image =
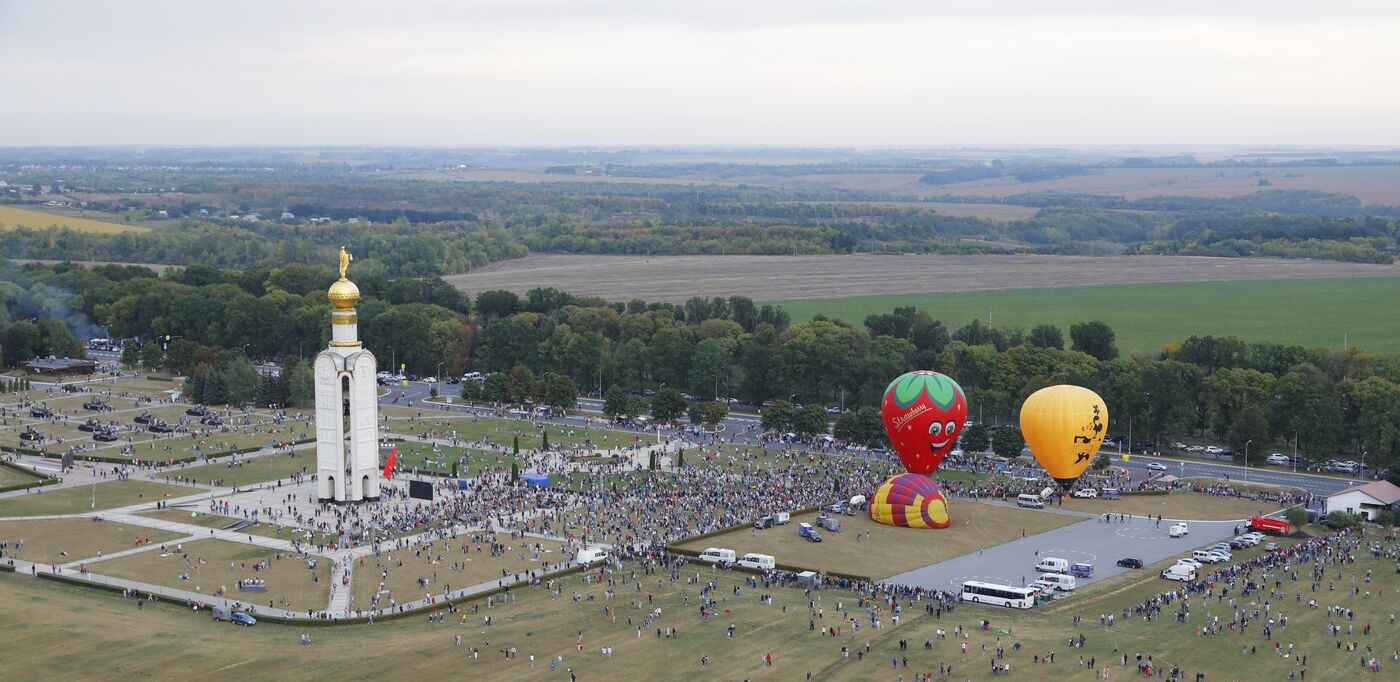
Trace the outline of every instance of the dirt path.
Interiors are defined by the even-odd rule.
[[[950,255],[727,256],[637,256],[544,254],[496,263],[467,274],[443,278],[468,293],[503,288],[521,293],[536,287],[554,287],[578,295],[594,295],[615,300],[638,298],[650,301],[683,302],[694,296],[744,295],[757,300],[820,298],[880,294],[943,292],[1161,282],[1370,277],[1400,277],[1400,266],[1363,264],[1313,260],[1247,259],[1167,256],[1133,256],[1099,257],[1015,255],[962,256]]]

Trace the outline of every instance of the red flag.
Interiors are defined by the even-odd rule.
[[[396,463],[396,454],[397,450],[396,445],[391,451],[384,469],[383,471],[383,475],[386,480],[392,480],[392,473]]]

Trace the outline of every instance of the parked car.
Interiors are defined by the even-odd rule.
[[[1173,448],[1177,450],[1187,450],[1190,448],[1187,444],[1180,442],[1176,442],[1172,444]]]
[[[1203,567],[1203,563],[1192,558],[1182,558],[1174,562],[1178,565],[1187,565],[1195,569],[1199,569]]]
[[[1083,488],[1073,491],[1073,497],[1090,499],[1095,498],[1098,496],[1097,490],[1090,488]]]
[[[1224,453],[1224,449],[1216,446],[1208,446],[1203,449],[1206,454],[1217,455]]]
[[[805,522],[799,524],[799,535],[811,542],[821,542],[822,540],[820,533],[810,524]]]
[[[1288,465],[1291,463],[1291,459],[1287,456],[1280,453],[1273,453],[1266,459],[1267,463],[1277,465]]]
[[[1206,448],[1200,445],[1194,445],[1185,449],[1189,452],[1204,452]]]
[[[1122,567],[1135,569],[1143,567],[1144,563],[1140,558],[1121,558],[1116,562],[1118,566]]]
[[[1272,552],[1276,551],[1280,549],[1279,543],[1275,542],[1269,542],[1264,545],[1264,550],[1268,552]]]
[[[774,520],[772,516],[765,516],[756,520],[752,526],[756,529],[766,529],[774,526]]]
[[[847,502],[841,501],[823,507],[822,511],[835,514],[854,515],[854,511],[852,510]]]
[[[237,612],[229,615],[229,622],[246,627],[250,627],[256,625],[257,622],[255,618],[244,612]]]

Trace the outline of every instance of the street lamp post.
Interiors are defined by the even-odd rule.
[[[1252,443],[1252,440],[1247,440],[1245,447],[1244,458],[1244,480],[1247,484],[1248,480],[1248,457],[1250,444]]]
[[[1296,473],[1296,468],[1298,456],[1297,454],[1298,448],[1298,433],[1295,428],[1294,435],[1295,435],[1293,449],[1293,455],[1292,460],[1293,468],[1293,472]]]
[[[442,381],[441,369],[445,361],[440,361],[437,365],[435,376],[438,380],[438,381]]]
[[[1358,475],[1364,479],[1365,462],[1365,458],[1369,451],[1363,450],[1360,463],[1361,465]]]

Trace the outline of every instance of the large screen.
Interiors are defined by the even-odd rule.
[[[431,483],[423,481],[409,481],[409,494],[410,498],[433,501],[433,487]]]

